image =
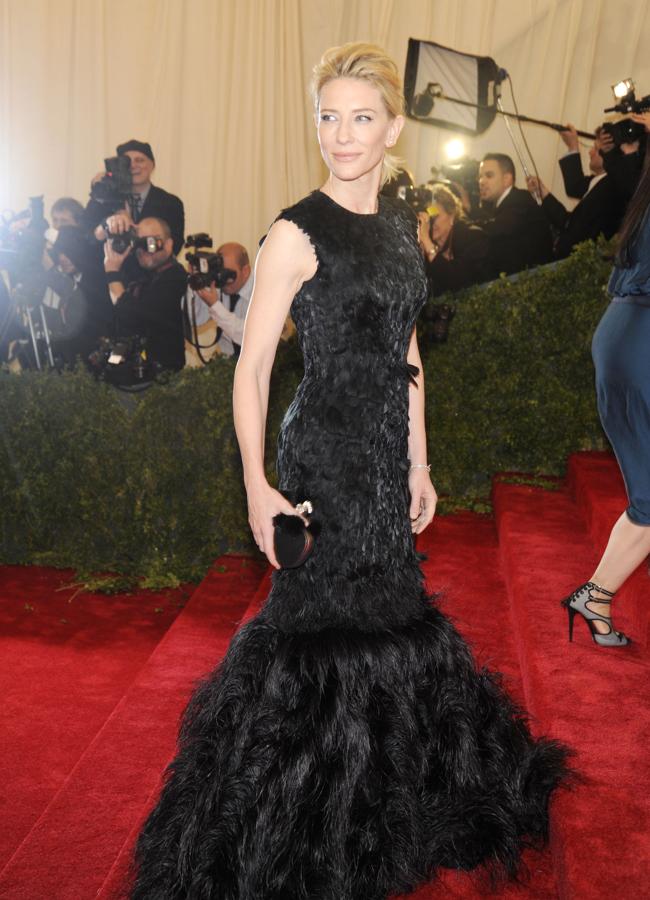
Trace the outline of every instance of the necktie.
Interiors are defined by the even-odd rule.
[[[240,298],[240,294],[236,293],[232,294],[228,294],[222,293],[222,299],[229,298],[228,309],[233,313]],[[233,354],[236,359],[239,355],[241,347],[233,341],[231,341],[233,348]],[[220,340],[222,332],[222,329],[218,328],[216,340]]]
[[[131,199],[132,213],[133,222],[137,223],[139,221],[140,217],[142,202],[142,197],[138,194],[134,194]]]

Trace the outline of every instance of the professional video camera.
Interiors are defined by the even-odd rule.
[[[116,210],[122,208],[133,192],[133,186],[130,168],[130,158],[126,155],[105,158],[105,175],[91,187],[91,199]]]
[[[195,252],[186,254],[186,259],[192,270],[188,275],[187,280],[189,287],[193,290],[200,290],[214,284],[220,289],[237,278],[237,273],[233,270],[224,267],[223,256],[218,253],[203,251],[199,248],[212,248],[213,244],[212,238],[206,233],[199,233],[188,236],[185,242],[185,248],[193,248]]]
[[[107,234],[107,238],[110,242],[113,250],[117,253],[123,254],[130,246],[134,250],[141,249],[149,253],[154,253],[164,248],[164,243],[163,239],[153,236],[139,237],[135,228],[131,227],[128,231],[121,233],[110,233],[107,221],[105,220],[102,224]]]
[[[146,338],[139,336],[131,336],[113,341],[107,338],[101,338],[99,347],[89,355],[88,361],[94,375],[99,379],[118,387],[135,389],[147,386],[154,380],[160,371],[160,366],[147,359],[146,344]]]
[[[408,186],[398,187],[397,196],[405,201],[415,213],[427,212],[431,215],[429,209],[435,205],[431,188],[426,185],[414,187]]]
[[[32,279],[33,274],[42,272],[42,256],[45,243],[44,235],[48,226],[44,216],[43,195],[29,198],[29,208],[3,218],[0,224],[0,268],[8,271],[12,287],[21,281]]]
[[[626,79],[611,87],[615,98],[618,102],[611,107],[604,109],[606,113],[616,112],[624,114],[629,113],[639,113],[650,111],[650,94],[637,100],[635,93],[635,85],[633,79]],[[624,143],[631,143],[640,139],[645,133],[645,127],[629,118],[625,118],[615,122],[605,122],[602,126],[602,130],[611,135],[617,148]]]
[[[42,303],[46,287],[46,278],[42,263],[47,223],[44,217],[43,195],[29,198],[29,207],[17,213],[4,216],[0,224],[0,269],[5,270],[9,276],[11,304],[6,306],[0,326],[0,344],[17,321],[31,341],[32,354],[28,355],[29,365],[35,364],[38,369],[42,369],[42,361],[54,367],[49,330]]]

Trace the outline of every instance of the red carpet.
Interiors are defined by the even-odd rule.
[[[182,616],[178,617],[149,656],[140,659],[142,667],[135,667],[121,685],[121,700],[104,714],[103,726],[91,734],[85,749],[50,802],[0,874],[0,897],[24,900],[80,900],[94,897],[158,782],[160,772],[173,752],[177,723],[194,680],[223,654],[229,639],[261,578],[261,569],[246,559],[231,557],[212,570],[190,600]],[[119,638],[124,628],[118,620],[113,631],[110,620],[104,634],[105,652],[120,658],[122,653]],[[76,678],[85,678],[94,671],[94,655],[90,641],[91,652],[77,657]],[[52,729],[60,736],[68,730],[69,722],[58,713],[58,701],[53,703]],[[19,741],[13,750],[17,758],[23,757]],[[30,641],[23,642],[22,655],[30,650]],[[104,605],[112,604],[114,598],[102,598]],[[83,706],[76,714],[84,716]]]
[[[59,590],[60,586],[71,582],[72,572],[14,566],[0,568],[0,685],[3,701],[0,711],[1,769],[12,776],[4,778],[0,805],[0,869],[25,836],[122,695],[178,613],[188,595],[185,590],[112,597],[85,594],[74,597],[74,590]]]
[[[570,742],[587,783],[559,796],[553,804],[551,844],[547,851],[525,855],[529,876],[524,886],[508,886],[493,896],[581,900],[648,897],[647,878],[650,868],[650,806],[648,802],[650,717],[646,699],[650,675],[650,659],[645,648],[650,590],[646,571],[640,571],[631,590],[616,604],[617,623],[637,638],[642,625],[644,638],[624,652],[601,650],[592,643],[584,623],[576,621],[576,643],[567,643],[565,614],[558,600],[590,574],[597,555],[595,544],[624,506],[615,467],[605,455],[581,454],[570,461],[570,488],[552,493],[504,483],[495,487],[495,519],[466,514],[438,519],[419,545],[429,555],[424,568],[431,590],[444,591],[442,605],[472,645],[479,663],[503,671],[510,692],[530,709],[534,729]],[[10,786],[8,855],[16,848],[0,876],[0,897],[10,900],[117,900],[121,895],[133,841],[157,789],[161,771],[172,754],[178,718],[194,681],[221,657],[241,615],[252,616],[269,590],[259,568],[236,559],[226,561],[227,572],[212,571],[174,623],[173,612],[143,614],[145,608],[109,615],[114,598],[99,598],[106,618],[93,637],[79,638],[70,659],[67,687],[52,685],[62,658],[54,621],[45,629],[24,609],[20,618],[7,569],[0,584],[4,617],[12,602],[14,619],[3,619],[13,654],[3,653],[0,672],[17,694],[10,714],[12,747],[1,757],[10,771],[21,771],[20,784]],[[472,876],[445,871],[439,882],[410,895],[419,900],[488,896]],[[35,572],[35,596],[48,595]],[[45,747],[38,741],[38,723],[42,723]],[[33,789],[35,779],[49,787]],[[115,689],[108,701],[108,681]]]

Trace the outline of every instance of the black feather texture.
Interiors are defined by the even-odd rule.
[[[409,339],[427,290],[413,215],[403,203],[381,199],[377,216],[355,216],[318,191],[282,214],[309,235],[319,263],[318,272],[296,295],[292,309],[305,359],[305,376],[285,417],[279,440],[278,464],[281,489],[289,496],[310,500],[318,514],[320,532],[312,554],[300,568],[277,571],[264,609],[234,637],[223,664],[198,687],[185,713],[178,748],[159,801],[140,835],[134,867],[133,900],[381,900],[435,877],[438,867],[486,870],[509,878],[517,875],[522,847],[547,839],[549,794],[567,777],[566,750],[553,741],[532,738],[524,716],[501,689],[497,675],[476,669],[466,644],[425,593],[408,521],[408,390],[414,372],[405,362]]]

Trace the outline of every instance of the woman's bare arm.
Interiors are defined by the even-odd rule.
[[[424,382],[421,359],[418,346],[416,329],[414,328],[410,341],[406,362],[417,367],[419,371],[416,377],[416,384],[409,385],[409,430],[408,449],[410,465],[417,467],[409,470],[409,486],[411,498],[410,509],[411,526],[414,533],[420,533],[429,525],[433,518],[437,501],[437,496],[427,469],[427,450],[424,401],[425,397]]]
[[[249,511],[249,522],[258,546],[274,566],[278,567],[273,551],[273,517],[280,512],[293,513],[293,509],[286,499],[267,483],[264,468],[264,438],[268,405],[269,382],[278,342],[293,299],[302,284],[316,273],[317,261],[309,239],[293,223],[281,220],[273,225],[261,249],[256,262],[254,287],[246,319],[243,340],[234,380],[233,399],[234,422],[243,464]]]

